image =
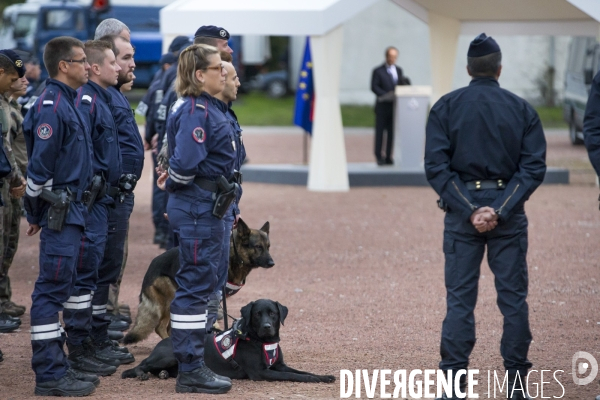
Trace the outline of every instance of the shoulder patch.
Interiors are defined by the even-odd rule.
[[[43,123],[38,126],[37,130],[37,134],[40,139],[45,140],[49,139],[52,135],[53,131],[51,126],[47,123]]]
[[[53,105],[54,103],[54,101],[52,100],[43,100],[43,105]]]
[[[185,99],[183,98],[179,98],[171,107],[171,113],[173,113],[177,111],[177,109],[181,107],[181,106],[185,101]]]
[[[203,128],[201,127],[197,127],[193,129],[192,135],[194,140],[198,143],[202,143],[204,142],[206,138],[206,134]]]
[[[85,102],[89,104],[92,102],[92,97],[89,95],[83,95],[81,99],[82,102]]]
[[[148,110],[148,106],[142,101],[140,101],[135,111],[135,113],[141,116],[146,116]]]
[[[204,111],[205,107],[203,104],[196,103],[196,107],[199,108],[203,109]]]

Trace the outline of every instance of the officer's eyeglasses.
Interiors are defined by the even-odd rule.
[[[87,63],[87,58],[84,58],[80,60],[73,60],[75,59],[67,60],[61,60],[70,63],[79,63],[83,65],[83,64]]]
[[[207,70],[216,70],[220,72],[222,72],[224,68],[224,65],[222,64],[218,64],[220,65],[210,67],[206,67]]]

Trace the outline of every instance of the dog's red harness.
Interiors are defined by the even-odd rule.
[[[226,297],[230,297],[236,294],[244,285],[243,283],[240,285],[235,284],[227,281],[225,291]]]
[[[279,356],[279,344],[277,343],[263,343],[263,352],[265,357],[265,361],[268,367],[270,367],[278,360]]]
[[[214,337],[214,343],[217,350],[222,357],[227,361],[231,359],[235,356],[236,347],[239,340],[239,336],[234,328],[224,332],[219,335]]]

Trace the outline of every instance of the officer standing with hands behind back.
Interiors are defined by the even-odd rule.
[[[49,396],[83,396],[92,393],[98,380],[97,376],[78,373],[71,369],[63,348],[64,336],[58,315],[69,298],[76,282],[76,264],[82,232],[87,218],[87,205],[92,174],[92,147],[86,122],[73,104],[77,94],[76,89],[87,83],[89,66],[82,41],[69,37],[57,37],[45,44],[44,63],[50,76],[45,90],[27,113],[23,126],[29,160],[27,171],[27,185],[24,203],[29,224],[27,235],[32,236],[41,230],[40,238],[39,275],[32,294],[31,321],[32,367],[36,376],[35,394]]]
[[[472,41],[469,48],[467,70],[472,79],[468,87],[462,88],[443,96],[431,109],[426,130],[425,168],[428,181],[440,196],[440,206],[446,210],[443,249],[445,256],[445,281],[447,296],[447,313],[442,327],[440,368],[455,377],[457,371],[468,368],[469,357],[475,343],[474,309],[476,304],[481,261],[487,247],[489,266],[495,277],[498,305],[504,317],[504,327],[500,349],[509,378],[508,399],[529,399],[522,384],[532,363],[526,358],[532,338],[529,325],[527,298],[528,286],[526,255],[528,246],[527,231],[528,224],[524,209],[524,203],[542,182],[545,175],[546,143],[541,123],[536,112],[526,101],[499,87],[498,80],[502,69],[500,47],[493,38],[481,34]],[[446,393],[441,399],[458,399],[458,393]],[[460,389],[464,393],[464,380]]]

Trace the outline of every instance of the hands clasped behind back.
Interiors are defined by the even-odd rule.
[[[470,218],[470,220],[473,225],[479,233],[484,233],[493,230],[498,224],[498,216],[495,212],[493,208],[487,206],[485,207],[481,207],[474,211]]]

